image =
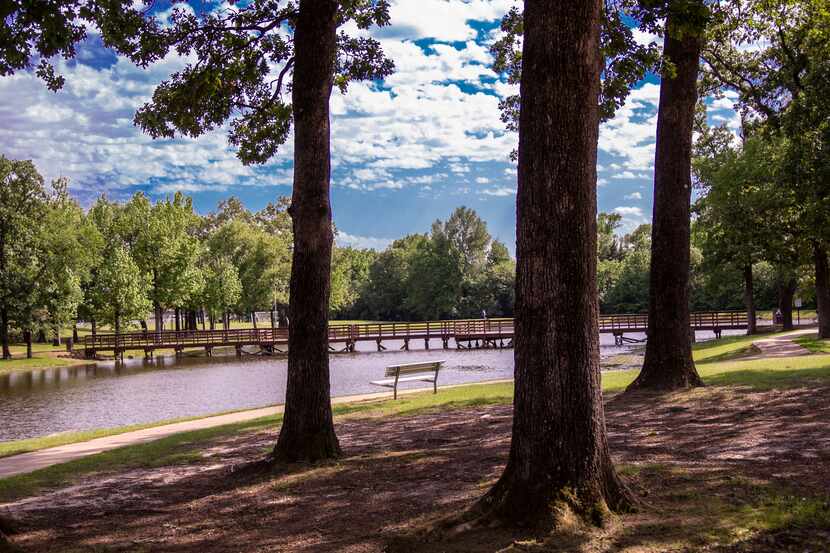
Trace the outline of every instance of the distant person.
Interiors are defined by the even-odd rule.
[[[773,320],[774,324],[779,324],[783,322],[783,315],[780,309],[776,308],[773,314]]]
[[[487,315],[486,310],[483,309],[481,313],[482,317],[482,319],[486,320],[487,319]]]

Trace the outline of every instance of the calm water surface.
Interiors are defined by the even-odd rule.
[[[0,376],[0,441],[28,438],[62,432],[112,427],[271,405],[284,402],[287,363],[285,358],[216,356],[212,358],[200,357],[160,357],[150,362],[140,358],[127,360],[123,363],[103,362],[86,366],[18,372]],[[374,342],[359,342],[357,353],[331,355],[330,360],[332,397],[387,390],[368,383],[382,377],[385,365],[443,359],[447,362],[439,375],[439,385],[508,378],[513,377],[513,350],[445,350],[440,349],[397,351],[401,344],[389,341],[384,343],[388,350],[377,354]],[[601,353],[606,356],[628,351],[614,346],[612,335],[601,335]],[[425,383],[409,383],[400,387],[422,387]],[[413,341],[412,346],[424,346]]]

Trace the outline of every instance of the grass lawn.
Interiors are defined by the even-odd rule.
[[[203,430],[182,433],[150,443],[126,447],[38,471],[34,473],[0,480],[0,501],[32,494],[40,489],[64,484],[81,475],[116,467],[149,467],[188,462],[199,455],[200,445],[215,438],[278,425],[281,419],[277,416]],[[729,337],[721,341],[696,344],[694,353],[699,372],[706,383],[713,386],[736,386],[758,391],[802,386],[830,379],[830,355],[742,361],[738,360],[722,361],[731,355],[740,354],[755,337]],[[513,383],[471,385],[444,389],[436,395],[429,393],[407,395],[396,401],[389,400],[337,405],[333,408],[336,417],[408,414],[492,404],[508,404],[512,401]],[[0,445],[0,456],[16,452],[29,451],[135,430],[138,426],[59,435],[17,442],[10,442]],[[607,393],[621,392],[635,379],[638,369],[603,372],[602,378],[603,390]]]
[[[40,354],[41,355],[35,355],[30,359],[24,357],[14,357],[10,360],[0,360],[0,376],[6,374],[17,371],[23,371],[80,365],[89,363],[89,361],[74,358],[58,357]]]
[[[815,353],[830,353],[830,339],[819,339],[817,333],[815,334],[806,335],[795,338],[793,341],[801,345],[807,349]]]

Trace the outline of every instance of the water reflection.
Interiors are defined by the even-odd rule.
[[[285,358],[246,356],[238,358],[232,355],[211,357],[158,357],[152,360],[140,358],[128,359],[123,363],[105,362],[82,366],[17,372],[0,376],[0,441],[19,439],[67,431],[120,426],[280,403],[284,401],[287,364]],[[443,359],[446,367],[439,376],[439,385],[507,378],[513,377],[513,350],[440,350],[440,340],[431,345],[439,349],[400,351],[401,342],[384,342],[388,350],[378,354],[372,341],[358,343],[358,353],[332,355],[330,359],[332,396],[339,396],[384,390],[368,384],[370,380],[381,377],[385,366],[390,364]],[[611,335],[601,335],[601,353],[605,356],[627,351],[628,347],[616,348]]]

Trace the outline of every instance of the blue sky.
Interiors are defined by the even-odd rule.
[[[444,218],[459,205],[471,206],[485,219],[492,234],[514,249],[516,170],[509,157],[518,137],[505,131],[497,108],[499,99],[515,91],[490,70],[489,44],[496,37],[501,16],[516,3],[511,0],[392,0],[390,27],[373,31],[398,70],[382,83],[354,83],[345,97],[335,90],[332,99],[332,203],[340,244],[380,248],[404,234],[427,231],[433,219]],[[132,125],[133,112],[149,98],[155,85],[188,62],[174,54],[143,71],[103,48],[97,37],[91,34],[75,61],[57,64],[67,81],[63,90],[52,94],[32,74],[24,73],[0,80],[0,153],[15,159],[33,159],[46,178],[69,176],[71,192],[86,204],[102,193],[121,200],[140,190],[158,198],[180,189],[192,196],[198,211],[208,213],[222,199],[235,194],[252,210],[291,192],[291,140],[265,166],[245,167],[237,160],[222,128],[197,139],[153,140]],[[621,213],[626,231],[650,219],[654,134],[659,85],[654,77],[638,85],[615,118],[601,127],[598,166],[599,210]],[[737,124],[729,99],[711,102],[711,119]],[[649,41],[655,38],[638,33],[638,40]]]

